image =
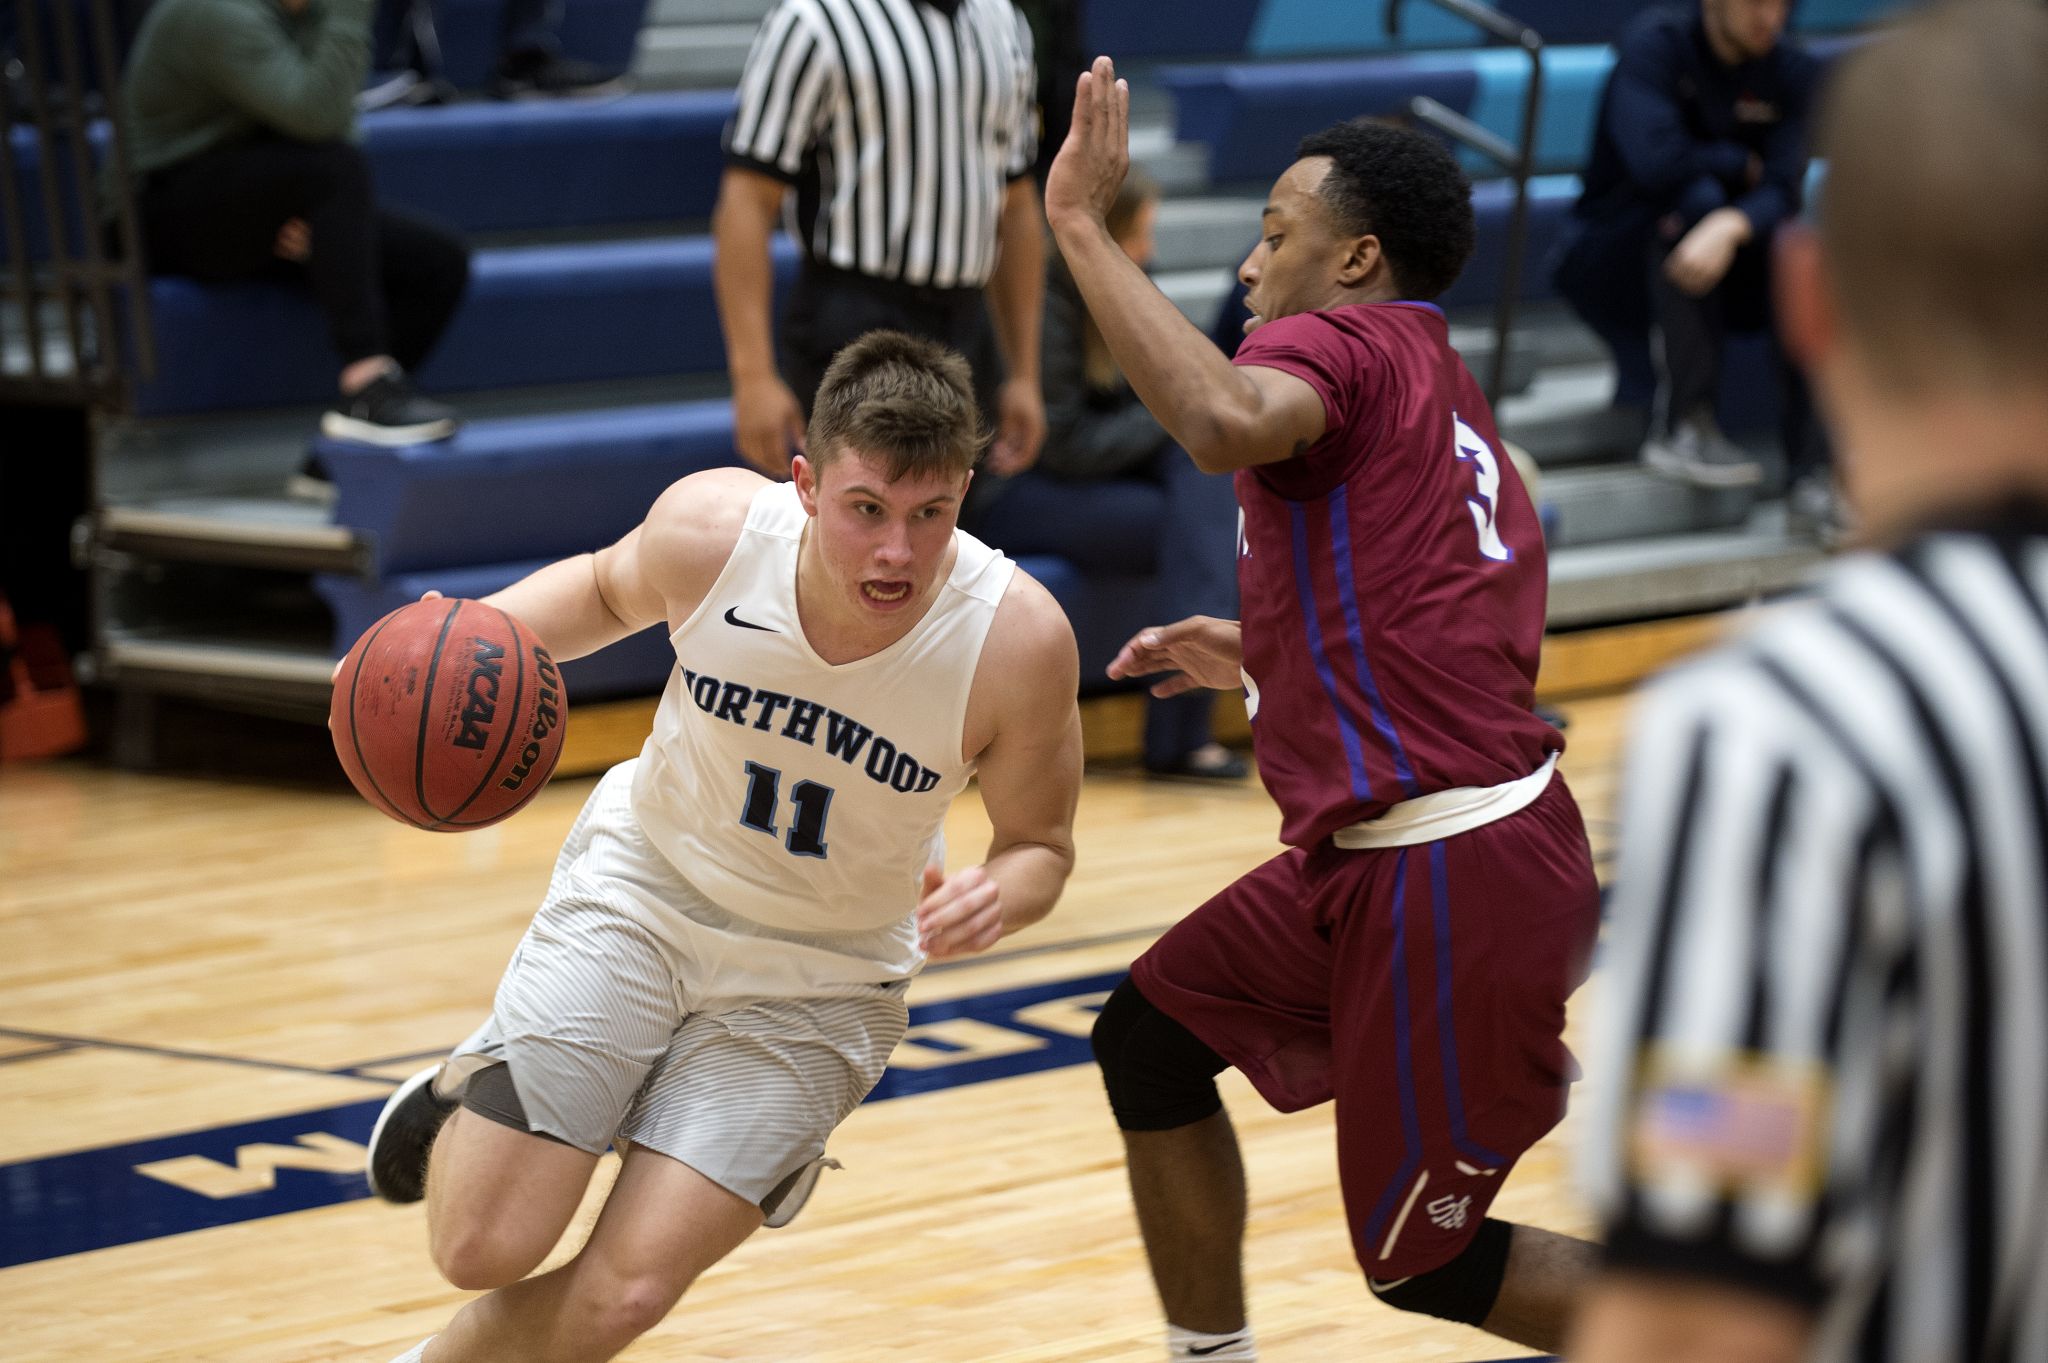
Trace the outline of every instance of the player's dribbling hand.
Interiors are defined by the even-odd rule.
[[[980,866],[969,867],[947,877],[938,867],[927,866],[923,874],[923,894],[915,912],[920,947],[933,960],[943,960],[983,952],[1000,940],[1003,926],[999,884]]]
[[[1198,689],[1233,690],[1242,684],[1242,642],[1239,622],[1198,615],[1165,626],[1147,627],[1126,643],[1109,665],[1107,675],[1118,680],[1170,672],[1174,674],[1150,687],[1151,695],[1166,698]]]
[[[1057,228],[1063,218],[1090,217],[1099,222],[1104,220],[1128,171],[1128,85],[1116,77],[1111,59],[1101,55],[1078,79],[1073,119],[1066,138],[1048,174],[1045,193],[1047,219]]]

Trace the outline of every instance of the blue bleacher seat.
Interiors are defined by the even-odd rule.
[[[691,237],[483,251],[476,255],[468,296],[419,378],[426,389],[439,392],[723,371],[724,355],[712,290],[710,238]],[[160,364],[154,382],[137,386],[136,411],[147,416],[326,401],[332,393],[337,362],[313,302],[304,290],[265,284],[203,285],[182,278],[160,278],[150,286]],[[774,256],[780,285],[794,276],[796,248],[778,237]]]
[[[1460,52],[1394,54],[1345,60],[1277,64],[1237,63],[1167,67],[1159,75],[1177,102],[1176,136],[1210,145],[1210,177],[1219,182],[1265,182],[1286,166],[1300,137],[1351,116],[1404,112],[1413,96],[1428,95],[1513,143],[1519,138],[1530,70],[1528,58],[1518,50],[1499,48]],[[1577,170],[1588,152],[1599,98],[1613,61],[1611,48],[1579,47],[1548,48],[1544,55],[1545,93],[1536,151],[1538,172]],[[1474,175],[1499,173],[1497,167],[1470,153],[1465,164]]]
[[[377,577],[472,564],[573,554],[611,542],[627,531],[667,485],[693,472],[735,464],[729,402],[714,400],[471,421],[449,442],[390,450],[322,439],[313,448],[337,489],[335,520],[366,535],[373,545],[371,572]]]
[[[701,220],[711,215],[724,165],[719,136],[734,104],[730,91],[655,92],[606,101],[480,101],[435,108],[394,108],[366,114],[361,121],[363,144],[382,201],[429,213],[469,232],[521,231]],[[10,131],[30,259],[45,259],[48,243],[35,130],[18,126]],[[95,161],[104,156],[109,134],[103,119],[88,128],[88,144]],[[67,225],[67,245],[74,254],[81,249],[76,218]],[[59,203],[89,202],[61,183]]]
[[[1105,669],[1125,640],[1151,620],[1143,608],[1151,592],[1145,579],[1085,578],[1063,559],[1027,555],[1018,564],[1047,587],[1074,623],[1081,663],[1080,691],[1085,694],[1119,688],[1105,677]],[[334,575],[317,575],[314,589],[334,614],[332,656],[337,658],[379,618],[435,589],[449,596],[481,597],[495,592],[553,560],[543,559],[403,573],[372,582]],[[584,658],[564,663],[564,682],[572,703],[659,692],[677,660],[662,628],[652,627]]]
[[[1329,54],[1481,47],[1490,40],[1481,30],[1421,0],[1404,0],[1398,37],[1385,33],[1385,0],[1186,0],[1167,8],[1109,0],[1092,0],[1082,18],[1087,52],[1105,52],[1120,61],[1250,57],[1271,58]],[[1495,7],[1535,29],[1547,44],[1597,44],[1610,42],[1634,13],[1651,5],[1675,0],[1502,0]],[[1901,8],[1912,0],[1797,0],[1792,18],[1794,30],[1807,33],[1839,32],[1863,26]]]
[[[1477,227],[1477,244],[1473,258],[1452,287],[1436,301],[1449,309],[1485,307],[1499,298],[1513,203],[1513,183],[1496,179],[1476,184],[1473,197]],[[1527,302],[1552,296],[1550,260],[1561,241],[1580,189],[1577,176],[1539,176],[1530,180],[1525,253],[1517,295]]]
[[[315,575],[314,590],[330,608],[334,621],[332,657],[340,658],[359,636],[382,616],[421,597],[427,590],[438,590],[449,596],[483,597],[546,565],[548,559],[440,569],[370,581],[335,575]],[[676,660],[661,627],[652,627],[588,656],[563,664],[564,687],[572,703],[659,692]]]
[[[719,135],[734,103],[730,91],[648,93],[611,101],[476,102],[443,108],[390,109],[364,117],[362,128],[381,200],[429,212],[469,231],[530,230],[706,218],[712,211],[723,166]]]

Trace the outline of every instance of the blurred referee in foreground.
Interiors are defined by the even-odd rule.
[[[1816,235],[1782,248],[1780,321],[1833,418],[1849,490],[1873,545],[1834,564],[1812,600],[1781,611],[1744,639],[1655,684],[1635,719],[1612,947],[1594,1052],[1599,1084],[1584,1169],[1608,1233],[1607,1270],[1581,1315],[1572,1363],[1768,1363],[1798,1359],[1956,1363],[2048,1361],[2048,501],[2048,8],[2015,0],[1969,0],[1929,10],[1846,60],[1826,101],[1818,149],[1831,162]]]

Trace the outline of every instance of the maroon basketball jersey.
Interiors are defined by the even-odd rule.
[[[1244,662],[1260,774],[1283,813],[1283,841],[1305,847],[1406,799],[1450,788],[1491,786],[1530,775],[1563,740],[1531,711],[1545,617],[1546,557],[1536,511],[1500,440],[1480,388],[1450,346],[1444,314],[1428,303],[1384,303],[1305,313],[1265,324],[1244,341],[1234,362],[1285,371],[1307,381],[1325,401],[1325,435],[1301,455],[1235,475],[1243,522],[1239,556]]]

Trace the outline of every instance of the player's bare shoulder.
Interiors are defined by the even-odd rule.
[[[1059,725],[1076,711],[1079,675],[1077,646],[1069,618],[1047,589],[1019,567],[1014,573],[985,639],[970,692],[964,745],[970,758],[983,751],[1008,725]]]
[[[639,555],[643,571],[667,602],[671,619],[685,617],[715,584],[736,545],[755,496],[770,483],[751,469],[721,468],[694,473],[670,485],[654,503],[640,529]]]

